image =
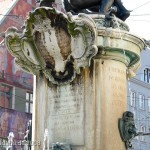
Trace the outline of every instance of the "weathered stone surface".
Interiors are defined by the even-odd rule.
[[[101,146],[100,144],[101,149],[110,150],[115,150],[119,148],[121,150],[125,150],[124,144],[120,138],[120,137],[117,124],[118,120],[118,119],[122,114],[122,113],[126,111],[126,101],[127,103],[126,96],[126,67],[124,63],[118,62],[114,60],[102,60],[100,61],[99,62],[99,67],[100,83],[101,91],[100,89],[101,97],[100,99],[101,103]]]
[[[111,150],[109,149],[115,150],[119,148],[121,150],[125,150],[124,144],[121,139],[119,134],[118,125],[118,120],[126,109],[126,67],[124,63],[114,60],[99,59],[95,59],[91,67],[85,69],[81,73],[70,85],[60,86],[54,86],[50,84],[42,77],[37,77],[36,105],[35,122],[35,134],[34,141],[40,140],[42,144],[45,129],[49,130],[49,136],[50,143],[62,142],[70,144],[73,150]],[[41,146],[43,145],[39,146],[39,150],[43,147]],[[37,150],[37,147],[34,148]],[[46,101],[43,99],[47,99]]]
[[[72,145],[84,145],[84,117],[85,119],[84,112],[84,89],[83,80],[81,84],[81,82],[74,85],[70,85],[58,86],[56,90],[52,87],[48,87],[48,98],[49,102],[48,107],[49,108],[48,115],[48,128],[51,134],[51,143],[60,142],[66,142]]]
[[[6,43],[11,53],[18,59],[15,61],[28,71],[33,72],[36,76],[34,90],[33,135],[33,141],[40,141],[41,145],[37,145],[33,146],[33,150],[39,150],[43,149],[45,129],[49,131],[48,139],[51,146],[59,142],[66,143],[67,145],[71,145],[72,150],[125,150],[125,146],[120,137],[118,127],[118,120],[126,110],[126,75],[132,76],[137,67],[140,62],[140,53],[144,46],[144,41],[138,37],[128,32],[128,27],[124,24],[116,19],[112,20],[113,26],[109,26],[110,22],[100,15],[91,15],[79,14],[79,16],[67,16],[61,13],[48,8],[42,8],[29,15],[31,18],[27,21],[25,30],[22,38],[22,33],[18,32],[16,28],[9,28],[6,33]],[[65,77],[69,75],[70,79]],[[108,26],[104,26],[105,22]]]
[[[77,74],[79,74],[81,67],[85,67],[90,65],[92,57],[96,55],[98,51],[96,44],[97,33],[96,30],[96,25],[94,21],[88,15],[84,14],[79,14],[77,20],[73,19],[73,17],[69,15],[68,16],[54,9],[46,7],[38,8],[33,12],[30,13],[24,25],[24,30],[21,34],[15,27],[10,27],[6,32],[6,43],[8,48],[12,54],[12,55],[16,57],[16,63],[22,66],[22,68],[36,75],[40,72],[43,72],[48,80],[55,84],[66,84],[74,80]]]

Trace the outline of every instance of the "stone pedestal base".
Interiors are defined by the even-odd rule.
[[[90,68],[85,68],[82,72],[73,82],[67,85],[58,86],[48,83],[47,79],[43,76],[37,76],[36,83],[37,90],[36,91],[36,96],[34,117],[33,124],[34,134],[33,141],[40,141],[41,145],[35,146],[34,150],[41,150],[43,147],[43,142],[45,129],[48,129],[49,133],[49,141],[51,144],[56,142],[65,143],[71,144],[72,150],[117,150],[119,147],[119,150],[125,150],[124,144],[121,139],[119,134],[118,125],[118,120],[126,110],[126,66],[121,62],[113,60],[101,59],[95,59],[92,64]]]
[[[120,20],[115,18],[109,19],[102,15],[97,14],[95,15],[80,14],[76,16],[66,15],[51,8],[43,7],[35,10],[34,12],[30,13],[25,23],[25,28],[23,32],[19,32],[16,28],[12,27],[7,30],[5,35],[5,39],[8,49],[16,58],[16,63],[22,66],[22,68],[36,75],[34,89],[33,127],[32,140],[36,145],[33,146],[32,150],[47,150],[58,142],[61,143],[65,150],[70,150],[69,145],[74,150],[125,150],[124,142],[122,142],[119,132],[118,125],[118,120],[126,110],[126,72],[128,69],[128,76],[133,76],[140,62],[140,53],[145,45],[144,41],[136,36],[131,34],[127,25]]]

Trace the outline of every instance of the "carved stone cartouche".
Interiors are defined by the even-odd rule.
[[[75,20],[70,16],[68,16],[52,8],[45,7],[41,7],[36,9],[35,11],[30,13],[25,23],[24,31],[21,34],[16,28],[12,27],[8,28],[6,32],[6,44],[12,55],[16,57],[16,63],[22,66],[22,68],[36,75],[41,72],[45,75],[48,80],[55,84],[65,84],[69,82],[73,81],[76,75],[80,73],[80,68],[83,67],[90,66],[91,58],[96,55],[98,50],[96,44],[96,39],[97,35],[96,26],[95,22],[90,17],[85,14],[79,14],[77,20]]]

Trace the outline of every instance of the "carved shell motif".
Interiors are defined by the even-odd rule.
[[[85,14],[79,14],[75,21],[72,16],[68,15],[68,16],[51,8],[46,7],[37,8],[34,12],[29,13],[29,16],[25,22],[24,29],[23,33],[19,33],[17,29],[13,27],[7,29],[5,37],[6,37],[6,43],[8,48],[12,55],[16,57],[16,63],[22,66],[22,68],[37,75],[38,71],[42,71],[49,80],[50,81],[55,84],[64,84],[72,81],[75,77],[77,73],[80,74],[80,68],[90,65],[91,58],[97,54],[96,37],[96,26],[93,20]]]

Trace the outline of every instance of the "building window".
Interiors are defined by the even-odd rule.
[[[130,105],[134,107],[135,107],[136,103],[136,93],[132,91],[130,93]]]
[[[142,125],[140,128],[140,131],[143,133],[145,133],[146,129],[146,127]],[[140,137],[141,141],[144,141],[144,136],[142,136]]]
[[[145,96],[143,95],[139,95],[139,108],[143,110],[145,109]]]
[[[150,112],[150,97],[148,97],[148,112]]]
[[[25,111],[29,113],[32,113],[33,101],[33,94],[29,92],[27,92],[26,95],[26,104]]]
[[[144,71],[144,81],[148,83],[150,83],[150,69],[149,68],[145,68]]]
[[[0,106],[7,108],[12,108],[12,93],[13,87],[6,85],[2,84],[0,87]]]

